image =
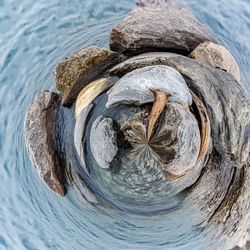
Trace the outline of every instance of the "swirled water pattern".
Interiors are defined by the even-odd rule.
[[[40,180],[27,155],[24,142],[23,129],[24,116],[28,106],[40,89],[47,89],[56,91],[52,71],[59,60],[82,47],[90,45],[108,46],[108,35],[113,25],[119,21],[136,3],[132,0],[80,0],[42,0],[38,1],[26,0],[0,0],[0,157],[1,161],[0,176],[0,249],[68,249],[168,249],[216,249],[216,242],[207,242],[203,240],[206,236],[203,232],[199,213],[192,217],[184,215],[192,215],[193,204],[185,204],[185,209],[176,209],[182,201],[182,197],[172,200],[168,210],[172,212],[170,217],[167,213],[146,214],[132,213],[126,210],[94,206],[79,199],[74,190],[70,189],[65,198],[59,197],[48,189]],[[249,91],[250,85],[247,80],[250,76],[250,45],[249,40],[250,18],[250,1],[227,0],[213,1],[203,0],[199,1],[189,0],[188,4],[200,21],[208,25],[216,33],[218,37],[231,51],[239,63],[245,88]]]

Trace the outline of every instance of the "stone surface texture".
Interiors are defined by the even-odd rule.
[[[55,123],[57,112],[59,105],[59,96],[55,93],[50,92],[46,91],[42,91],[37,95],[32,103],[29,108],[26,115],[25,122],[25,137],[27,149],[28,153],[36,168],[38,172],[40,177],[44,180],[48,187],[61,196],[65,196],[64,177],[64,170],[61,164],[60,159],[57,153],[56,144],[56,138]]]
[[[163,52],[154,52],[150,53],[145,53],[131,58],[113,68],[110,73],[112,74],[121,76],[130,72],[133,73],[136,69],[143,68],[154,65],[166,65],[172,67],[181,73],[190,88],[204,103],[208,110],[209,116],[211,122],[213,143],[216,150],[230,160],[234,161],[236,164],[240,162],[246,162],[250,147],[250,135],[249,130],[250,124],[250,103],[243,89],[231,74],[191,59],[187,57],[171,53]]]
[[[90,104],[82,110],[76,120],[74,131],[74,146],[76,150],[78,157],[79,157],[81,166],[88,175],[89,171],[85,163],[85,155],[84,150],[83,139],[86,129],[86,121],[90,112],[93,107],[93,104]]]
[[[140,3],[128,16],[112,29],[110,36],[110,48],[115,51],[129,53],[137,53],[148,51],[154,51],[158,49],[170,51],[180,51],[187,54],[194,50],[198,45],[206,41],[211,41],[216,42],[209,30],[200,23],[192,14],[188,9],[183,6],[164,1],[146,1]]]
[[[113,120],[110,118],[106,118],[102,116],[99,116],[94,122],[91,128],[90,135],[91,140],[90,141],[90,147],[93,155],[97,163],[100,167],[105,169],[109,168],[110,164],[116,155],[118,151],[117,142],[117,135],[113,128]]]
[[[211,127],[212,147],[200,177],[192,187],[187,191],[189,195],[188,199],[197,204],[204,216],[204,220],[209,222],[208,227],[212,227],[220,245],[219,249],[231,249],[238,244],[243,247],[250,236],[248,231],[250,227],[250,206],[249,202],[250,198],[250,173],[249,169],[250,163],[249,147],[250,141],[250,103],[246,93],[243,88],[232,75],[222,70],[181,55],[163,52],[152,52],[133,57],[113,68],[109,73],[122,77],[124,74],[153,65],[166,65],[175,69],[183,76],[188,86],[204,104],[208,112],[208,116],[211,123]]]
[[[224,70],[234,76],[239,83],[240,81],[240,70],[238,65],[236,61],[232,55],[224,46],[220,45],[210,42],[205,42],[201,44],[188,56],[198,61],[220,69]]]
[[[97,76],[103,72],[108,68],[114,64],[120,61],[123,57],[116,53],[106,49],[97,47],[95,46],[91,46],[80,50],[72,56],[68,58],[63,59],[57,66],[54,71],[54,74],[56,78],[56,82],[57,88],[61,91],[62,97],[62,104],[65,106],[70,106],[76,99],[80,91],[90,82],[94,80]]]
[[[75,110],[75,117],[78,117],[82,110],[88,106],[95,98],[110,87],[111,85],[108,83],[107,78],[102,78],[88,84],[87,86],[83,88],[77,97],[76,101]]]
[[[108,94],[108,101],[106,105],[108,107],[116,104],[123,103],[133,103],[140,104],[149,103],[154,101],[154,96],[150,89],[150,88],[155,89],[171,94],[169,98],[170,101],[177,101],[191,105],[192,101],[192,98],[186,83],[184,79],[179,72],[172,68],[162,65],[155,66],[150,66],[135,70],[127,74],[120,79],[110,90]]]

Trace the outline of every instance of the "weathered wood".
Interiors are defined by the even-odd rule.
[[[150,115],[148,119],[149,119],[147,130],[147,138],[148,142],[150,140],[156,123],[165,106],[167,102],[168,96],[167,94],[158,90],[152,89],[151,90],[155,97],[155,101],[152,108]]]

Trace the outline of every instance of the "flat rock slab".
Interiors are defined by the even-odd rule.
[[[205,42],[201,44],[188,56],[198,61],[209,65],[215,68],[219,68],[226,71],[227,72],[234,76],[237,81],[240,82],[240,70],[238,65],[236,61],[232,55],[224,46],[220,45],[210,42]]]
[[[57,153],[56,146],[55,123],[57,111],[60,104],[59,97],[56,93],[54,93],[47,91],[42,91],[37,95],[32,103],[28,109],[25,119],[25,138],[27,150],[31,160],[32,160],[41,178],[46,183],[48,187],[61,196],[65,196],[64,180],[63,167],[61,166],[59,157]]]
[[[171,2],[157,1],[154,4],[149,1],[145,1],[140,3],[128,16],[112,29],[110,37],[110,48],[113,50],[118,52],[133,53],[137,54],[146,51],[158,49],[172,51],[180,51],[187,54],[194,50],[198,45],[206,41],[215,41],[215,40],[209,30],[204,26],[193,16],[191,12],[184,7]]]
[[[121,60],[124,57],[117,53],[106,49],[94,46],[84,48],[79,51],[72,56],[68,58],[63,59],[57,66],[54,71],[56,79],[56,83],[57,87],[61,92],[62,96],[62,104],[65,106],[70,106],[76,99],[81,90],[90,82],[96,78],[100,74],[108,68]]]

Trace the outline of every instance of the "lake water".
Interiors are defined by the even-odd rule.
[[[200,243],[203,236],[196,231],[179,238],[171,231],[165,231],[165,224],[164,215],[152,216],[135,215],[119,211],[100,211],[78,200],[74,192],[71,189],[65,198],[61,198],[50,191],[40,180],[26,153],[23,134],[23,127],[24,117],[27,107],[39,90],[44,89],[55,90],[54,78],[52,72],[53,68],[61,58],[72,53],[81,47],[89,45],[108,46],[108,34],[112,26],[131,10],[135,2],[131,0],[58,0],[0,0],[0,173],[0,249],[16,250],[31,249],[63,249],[67,250],[92,249],[146,249],[150,250],[159,249],[205,249],[204,245]],[[244,87],[249,91],[250,85],[246,79],[250,79],[250,45],[249,41],[250,19],[250,0],[189,0],[187,3],[199,19],[213,30],[221,41],[228,47],[236,58],[241,68]]]

